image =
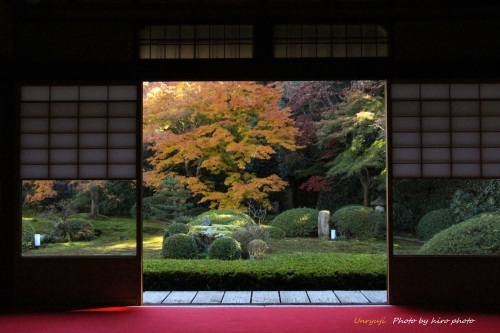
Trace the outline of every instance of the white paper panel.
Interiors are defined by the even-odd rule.
[[[48,166],[46,165],[21,165],[20,168],[20,175],[21,179],[47,179],[48,177]]]
[[[482,175],[483,177],[496,178],[500,178],[500,164],[483,164],[482,167]]]
[[[77,170],[77,166],[75,165],[51,165],[50,168],[50,176],[51,178],[62,179],[73,179],[78,178]]]
[[[51,148],[77,148],[78,146],[78,135],[76,134],[51,134],[50,137],[50,144]]]
[[[134,86],[110,86],[109,89],[109,100],[131,100],[135,101],[137,97],[137,88]]]
[[[455,177],[461,177],[465,178],[470,177],[480,177],[481,175],[481,165],[479,164],[453,164],[452,169],[452,176]]]
[[[393,162],[396,163],[419,163],[421,158],[421,152],[419,148],[393,148]]]
[[[422,168],[423,177],[429,177],[433,178],[438,177],[450,177],[451,175],[451,168],[450,164],[424,164],[423,163]]]
[[[136,160],[136,153],[135,149],[110,149],[108,150],[109,162],[111,164],[134,164]]]
[[[49,138],[48,134],[21,134],[21,148],[48,148],[49,144]]]
[[[392,143],[393,147],[419,147],[420,145],[420,133],[393,133],[392,138]]]
[[[451,98],[456,99],[475,99],[479,98],[479,85],[477,84],[451,84]]]
[[[107,165],[79,165],[79,178],[84,179],[94,179],[105,178],[107,177],[106,166]]]
[[[393,99],[416,99],[420,98],[420,85],[418,84],[392,84],[391,87],[391,95]]]
[[[451,112],[453,116],[478,116],[480,115],[479,108],[479,102],[477,101],[463,101],[459,102],[452,102],[452,112]]]
[[[479,147],[481,143],[480,140],[480,132],[460,132],[456,133],[452,133],[452,146],[455,147]]]
[[[397,178],[408,178],[421,177],[421,168],[420,164],[393,164],[393,176]]]
[[[457,132],[463,131],[464,132],[476,131],[480,131],[481,128],[480,123],[480,117],[454,117],[450,120],[452,120],[452,131]]]
[[[97,103],[84,102],[80,103],[80,117],[107,117],[107,103]]]
[[[106,134],[100,134],[97,133],[93,134],[80,134],[79,137],[79,144],[80,148],[106,148],[107,144],[107,138]]]
[[[21,120],[21,132],[24,133],[48,133],[49,127],[49,122],[47,118],[26,118]]]
[[[500,101],[483,101],[481,104],[481,115],[484,116],[500,116]]]
[[[426,132],[422,133],[422,143],[423,147],[449,147],[450,145],[450,133],[448,132]]]
[[[78,162],[78,150],[76,149],[52,149],[50,152],[50,163],[53,164],[77,164]]]
[[[51,103],[50,106],[50,116],[53,117],[77,117],[78,115],[78,103],[67,103],[61,102],[63,103]]]
[[[107,119],[105,118],[80,118],[79,123],[79,131],[82,133],[105,133],[107,130]]]
[[[47,103],[22,103],[21,106],[21,117],[24,118],[35,117],[33,118],[42,117],[48,117],[49,115],[49,104]]]
[[[131,164],[133,165],[109,165],[108,167],[109,177],[111,178],[118,179],[135,178],[136,176],[136,168],[135,164]]]
[[[107,162],[107,149],[80,149],[79,152],[79,162],[82,164],[106,164]]]
[[[79,98],[79,88],[76,86],[53,86],[51,89],[51,100],[54,101],[77,101]]]
[[[50,132],[53,133],[76,133],[78,130],[78,123],[76,118],[51,118],[50,121]]]
[[[422,151],[422,157],[423,163],[449,163],[451,158],[450,149],[446,148],[424,148]]]
[[[110,118],[109,121],[109,127],[108,125],[109,132],[135,132],[136,128],[136,119],[134,118]]]
[[[134,148],[135,150],[136,144],[136,137],[135,133],[114,133],[108,135],[108,144],[110,148]]]
[[[452,150],[453,162],[458,163],[479,163],[481,158],[481,153],[480,148],[453,148]]]
[[[111,102],[113,103],[109,103],[109,117],[135,117],[137,112],[136,111],[136,103],[134,102]]]
[[[500,116],[496,117],[482,117],[482,119],[481,126],[483,131],[499,131],[500,133]]]
[[[21,164],[47,164],[49,160],[49,157],[48,150],[44,149],[24,149],[22,150],[21,151],[20,158]]]
[[[81,86],[80,89],[80,100],[85,101],[103,101],[107,100],[107,96],[108,92],[107,86]]]
[[[482,141],[481,143],[483,147],[500,147],[500,132],[483,132],[482,135]]]
[[[500,163],[500,148],[483,148],[482,151],[482,161],[486,163]]]
[[[425,116],[449,116],[450,114],[450,106],[448,101],[443,102],[439,101],[440,102],[437,101],[433,102],[422,102],[422,115]]]
[[[48,86],[26,86],[21,88],[21,100],[24,101],[49,101],[50,97],[50,90]]]
[[[500,98],[500,84],[482,84],[480,85],[481,93],[480,97],[483,98]]]
[[[392,115],[395,116],[420,116],[420,102],[416,101],[395,101],[391,103],[392,107]]]
[[[424,99],[445,99],[449,98],[449,85],[447,84],[422,84],[421,87],[421,97]]]
[[[434,132],[438,132],[449,131],[450,129],[450,118],[448,117],[422,117],[422,130],[425,131]]]
[[[420,130],[420,118],[418,117],[393,117],[392,122],[392,126],[393,132],[419,132]]]

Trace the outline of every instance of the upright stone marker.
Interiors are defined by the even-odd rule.
[[[329,228],[329,224],[330,212],[326,210],[324,210],[319,212],[318,219],[318,237],[320,238],[329,239],[330,233]]]

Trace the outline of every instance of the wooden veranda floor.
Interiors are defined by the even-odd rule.
[[[252,304],[257,305],[298,304],[302,305],[306,304],[325,305],[348,305],[387,304],[387,292],[384,290],[367,290],[353,291],[331,290],[321,290],[319,291],[170,291],[145,291],[143,294],[143,301],[144,305],[213,305],[217,304],[228,305],[239,305]]]

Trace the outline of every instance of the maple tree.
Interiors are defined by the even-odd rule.
[[[251,199],[270,207],[268,193],[283,190],[287,183],[276,174],[258,175],[247,167],[255,160],[268,160],[275,154],[277,149],[295,150],[299,147],[296,143],[298,131],[291,116],[290,109],[279,106],[283,90],[272,84],[263,85],[252,82],[179,82],[175,83],[162,83],[151,88],[144,102],[144,139],[154,153],[148,161],[154,170],[146,172],[144,177],[147,184],[159,188],[163,179],[174,176],[195,195],[200,197],[199,203],[208,202],[212,208],[243,210],[245,201]]]
[[[56,196],[57,192],[54,188],[54,180],[34,180],[32,181],[23,181],[23,188],[25,188],[27,193],[24,198],[24,205],[27,206],[35,202],[39,202],[45,199],[52,198]]]

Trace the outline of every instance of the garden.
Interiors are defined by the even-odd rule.
[[[143,196],[141,210],[136,205],[138,183],[126,180],[23,180],[23,256],[42,256],[137,255],[137,213],[141,212],[143,220],[142,233],[144,290],[162,290],[351,289],[386,289],[387,259],[386,214],[392,214],[394,223],[394,254],[500,254],[499,180],[439,180],[402,179],[394,182],[392,213],[385,210],[385,102],[383,81],[290,81],[283,82],[144,82],[143,157],[144,182],[141,186]],[[336,232],[319,237],[318,218],[320,211],[328,211],[327,229]]]

